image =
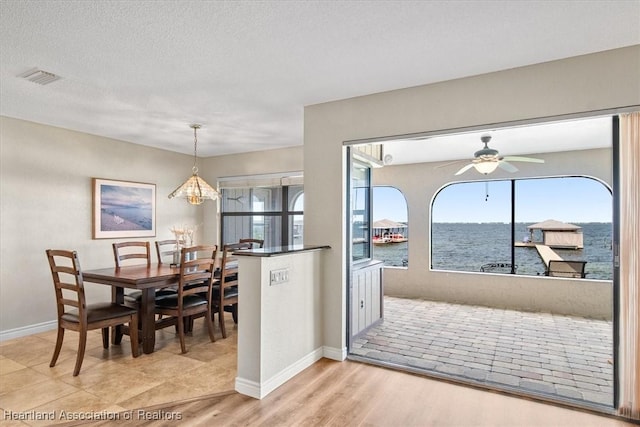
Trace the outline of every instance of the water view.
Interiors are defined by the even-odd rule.
[[[482,266],[489,263],[511,263],[511,225],[502,223],[433,223],[432,228],[432,265],[433,269],[479,272]],[[568,249],[553,249],[556,253],[566,260],[582,260],[586,262],[586,279],[612,280],[612,223],[573,223],[582,227],[585,248],[576,250]],[[429,242],[416,242],[409,238],[408,242],[391,244],[375,245],[373,250],[374,258],[384,260],[387,266],[402,266],[407,259],[409,245],[427,245]],[[515,251],[515,263],[517,267],[517,274],[530,275],[544,275],[545,266],[535,248],[517,247]],[[532,223],[516,223],[516,241],[520,241],[529,234],[527,227]],[[509,272],[503,269],[498,272]]]

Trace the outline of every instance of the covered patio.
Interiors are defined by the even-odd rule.
[[[359,335],[353,342],[350,354],[388,365],[394,365],[405,369],[472,382],[477,384],[581,404],[613,406],[613,322],[603,320],[595,320],[579,317],[456,304],[384,296],[384,319],[378,324]]]

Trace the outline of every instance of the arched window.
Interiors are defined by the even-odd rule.
[[[401,191],[394,187],[386,186],[373,186],[373,224],[372,233],[374,258],[385,262],[386,267],[408,267],[408,248],[409,230],[406,198]]]
[[[598,180],[585,177],[554,177],[497,181],[455,183],[442,188],[433,199],[431,210],[431,268],[437,270],[502,273],[612,280],[612,198],[610,189]]]

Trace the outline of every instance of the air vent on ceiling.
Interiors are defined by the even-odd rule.
[[[43,85],[49,84],[61,78],[59,76],[49,72],[34,68],[17,76],[27,80],[31,82]]]

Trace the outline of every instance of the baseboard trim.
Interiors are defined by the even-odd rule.
[[[235,391],[241,394],[257,399],[261,399],[260,394],[261,396],[261,388],[259,383],[242,378],[236,376],[235,383]]]
[[[347,359],[347,349],[345,348],[339,349],[341,348],[336,348],[324,346],[322,349],[323,353],[323,357],[341,362]]]
[[[312,365],[323,357],[324,350],[322,347],[313,351],[292,364],[270,378],[260,383],[240,377],[236,377],[235,384],[236,391],[242,394],[258,399],[262,399],[274,390],[301,372],[308,367]]]
[[[27,336],[56,329],[57,327],[57,320],[50,321],[41,323],[12,329],[3,331],[0,331],[0,342],[2,342],[13,339]]]

